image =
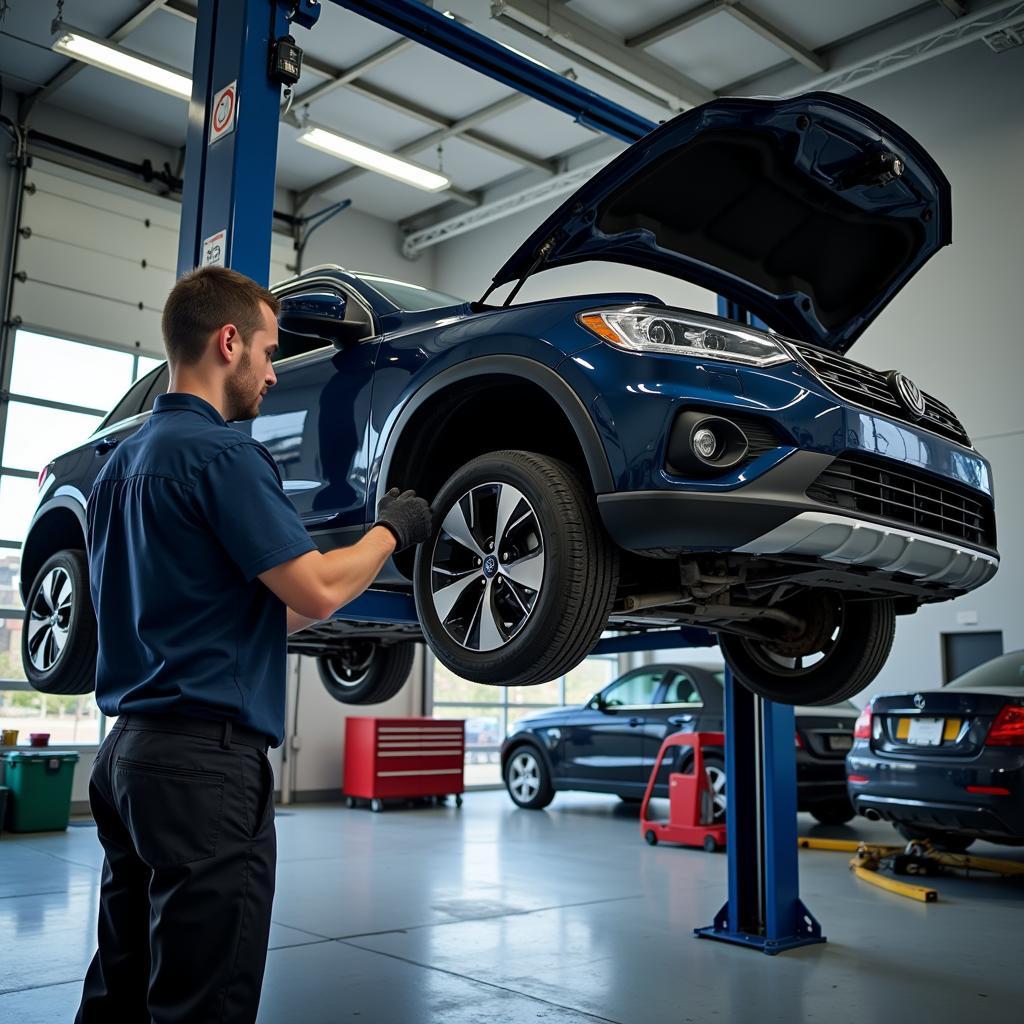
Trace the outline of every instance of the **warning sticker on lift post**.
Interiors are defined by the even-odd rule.
[[[201,263],[202,267],[215,266],[225,266],[226,250],[226,229],[222,229],[204,240]]]
[[[237,104],[237,80],[217,92],[213,100],[209,144],[211,145],[234,130],[236,118]]]

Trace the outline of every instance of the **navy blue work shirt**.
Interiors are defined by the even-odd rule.
[[[286,657],[286,607],[256,576],[316,547],[284,492],[277,466],[264,446],[228,425],[212,405],[189,393],[159,395],[149,421],[118,445],[95,480],[87,505],[91,590],[98,623],[97,702],[104,714],[171,713],[230,721],[265,734],[276,747],[284,740]]]

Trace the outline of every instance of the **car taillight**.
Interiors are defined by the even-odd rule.
[[[1024,746],[1024,706],[1013,704],[1007,704],[1002,709],[993,722],[985,741],[985,745],[1012,746]]]
[[[854,735],[854,739],[871,739],[872,717],[872,712],[870,704],[863,708],[855,724]]]
[[[870,782],[869,777],[853,774],[847,776],[847,781],[852,784],[864,784]]]
[[[795,732],[795,745],[796,749],[804,749],[804,744],[800,736],[799,732]]]
[[[41,489],[52,467],[52,463],[43,467],[40,471],[37,478],[37,489]]]

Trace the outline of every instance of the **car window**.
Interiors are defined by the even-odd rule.
[[[141,411],[151,411],[154,406],[156,398],[160,395],[166,393],[169,382],[169,365],[165,363],[158,371],[154,380],[146,395]]]
[[[948,684],[947,689],[966,687],[978,688],[989,687],[1018,687],[1024,689],[1024,651],[1014,651],[993,659],[970,670]]]
[[[660,669],[656,671],[643,671],[623,678],[613,683],[602,691],[602,699],[604,706],[611,707],[652,705],[657,691],[664,676],[664,670]]]
[[[134,383],[101,423],[97,430],[103,429],[107,426],[121,421],[135,415],[140,411],[147,392],[153,384],[161,368],[156,368]]]
[[[661,703],[668,704],[697,704],[702,703],[700,694],[693,679],[689,674],[677,670],[670,679],[664,691]]]
[[[367,274],[358,274],[359,278],[367,283],[400,309],[413,312],[464,304],[466,300],[421,286]]]

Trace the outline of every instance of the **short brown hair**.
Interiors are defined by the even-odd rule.
[[[201,359],[210,335],[226,324],[235,324],[246,343],[255,331],[263,326],[261,303],[267,304],[276,317],[280,304],[278,298],[271,292],[253,280],[233,270],[221,267],[203,267],[184,275],[173,287],[165,304],[161,322],[164,344],[171,365],[193,365]]]

